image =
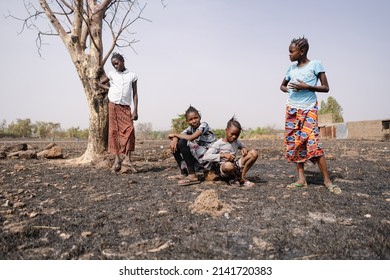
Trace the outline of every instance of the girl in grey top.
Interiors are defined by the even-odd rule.
[[[215,135],[214,134],[206,122],[201,122],[201,117],[199,111],[194,108],[195,107],[190,106],[185,113],[186,120],[190,126],[181,133],[179,134],[171,134],[167,136],[171,139],[170,148],[179,167],[183,176],[186,176],[177,183],[180,185],[191,185],[200,183],[195,172],[197,171],[210,169],[208,163],[204,161],[203,157],[209,146],[216,141]]]
[[[207,151],[202,159],[211,162],[215,162],[220,164],[220,176],[239,182],[241,186],[246,186],[251,187],[255,184],[246,179],[245,178],[247,172],[256,161],[258,157],[258,154],[256,150],[248,150],[246,146],[238,139],[242,130],[240,123],[233,117],[227,122],[227,124],[225,137],[216,141]],[[241,150],[241,158],[238,154],[238,150]]]

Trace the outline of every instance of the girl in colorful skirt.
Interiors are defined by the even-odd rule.
[[[306,37],[293,39],[289,47],[289,55],[291,62],[297,62],[289,67],[280,87],[283,92],[287,93],[288,97],[286,107],[285,136],[284,140],[287,160],[296,164],[298,175],[298,180],[286,187],[292,189],[307,187],[304,171],[304,163],[308,160],[318,164],[323,177],[325,187],[331,192],[335,194],[340,194],[341,190],[338,186],[333,184],[329,176],[323,149],[318,137],[319,133],[318,124],[318,102],[315,92],[329,92],[329,87],[324,67],[320,61],[316,60],[310,60],[306,57],[310,46]],[[320,80],[321,85],[317,85],[317,80]]]
[[[171,150],[184,178],[177,183],[180,185],[188,185],[201,183],[196,175],[196,171],[206,170],[210,168],[209,164],[203,160],[203,156],[210,145],[216,141],[215,136],[208,124],[205,122],[201,122],[201,116],[198,110],[191,106],[185,112],[186,121],[189,125],[186,129],[179,134],[171,134],[167,136],[171,141],[170,146]]]

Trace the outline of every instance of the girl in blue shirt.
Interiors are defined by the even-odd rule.
[[[291,189],[307,187],[307,184],[304,173],[304,163],[308,160],[318,164],[323,177],[325,187],[331,192],[335,194],[340,194],[341,190],[338,186],[333,184],[329,176],[325,158],[321,143],[319,142],[318,117],[318,102],[315,92],[329,92],[329,87],[324,68],[321,62],[316,60],[309,60],[307,56],[309,45],[307,38],[303,37],[297,39],[293,39],[289,47],[289,55],[291,62],[298,62],[288,68],[286,75],[281,84],[280,89],[288,95],[286,107],[285,136],[284,140],[287,160],[296,164],[298,175],[298,180],[286,187]],[[320,85],[316,84],[320,79]]]

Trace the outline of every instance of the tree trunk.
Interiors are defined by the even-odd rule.
[[[80,159],[80,163],[88,163],[90,162],[99,155],[103,154],[106,150],[108,141],[108,102],[106,98],[101,97],[97,97],[94,95],[88,97],[89,119],[89,133],[87,149],[83,155]]]
[[[67,25],[62,23],[58,18],[59,14],[54,12],[51,8],[52,1],[43,0],[39,0],[40,5],[50,22],[61,38],[71,57],[83,86],[85,94],[87,99],[89,111],[89,135],[87,148],[84,154],[78,160],[79,163],[89,163],[96,158],[105,153],[108,142],[108,101],[104,97],[99,86],[99,82],[104,71],[102,32],[103,19],[110,4],[118,1],[106,0],[97,1],[95,0],[73,1],[72,7],[75,18],[71,25],[71,31],[69,34]],[[64,11],[71,8],[67,1],[56,1],[59,7]],[[122,25],[120,29],[122,32],[127,26]],[[113,46],[118,38],[116,36]],[[66,19],[70,20],[67,14]],[[114,14],[114,19],[116,14],[117,10]]]
[[[83,85],[88,104],[89,114],[89,133],[87,149],[80,159],[80,163],[89,163],[98,156],[103,154],[106,151],[108,142],[108,100],[102,92],[102,90],[98,85],[102,72],[97,64],[91,66],[91,62],[88,58],[84,63],[83,67],[78,72]]]

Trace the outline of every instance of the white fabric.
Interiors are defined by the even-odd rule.
[[[133,92],[132,87],[133,82],[137,81],[137,77],[135,73],[133,73],[126,69],[126,70],[122,72],[114,71],[110,71],[108,75],[110,82],[110,86],[108,94],[108,98],[110,102],[117,104],[126,105],[131,106],[132,100],[132,96]]]

